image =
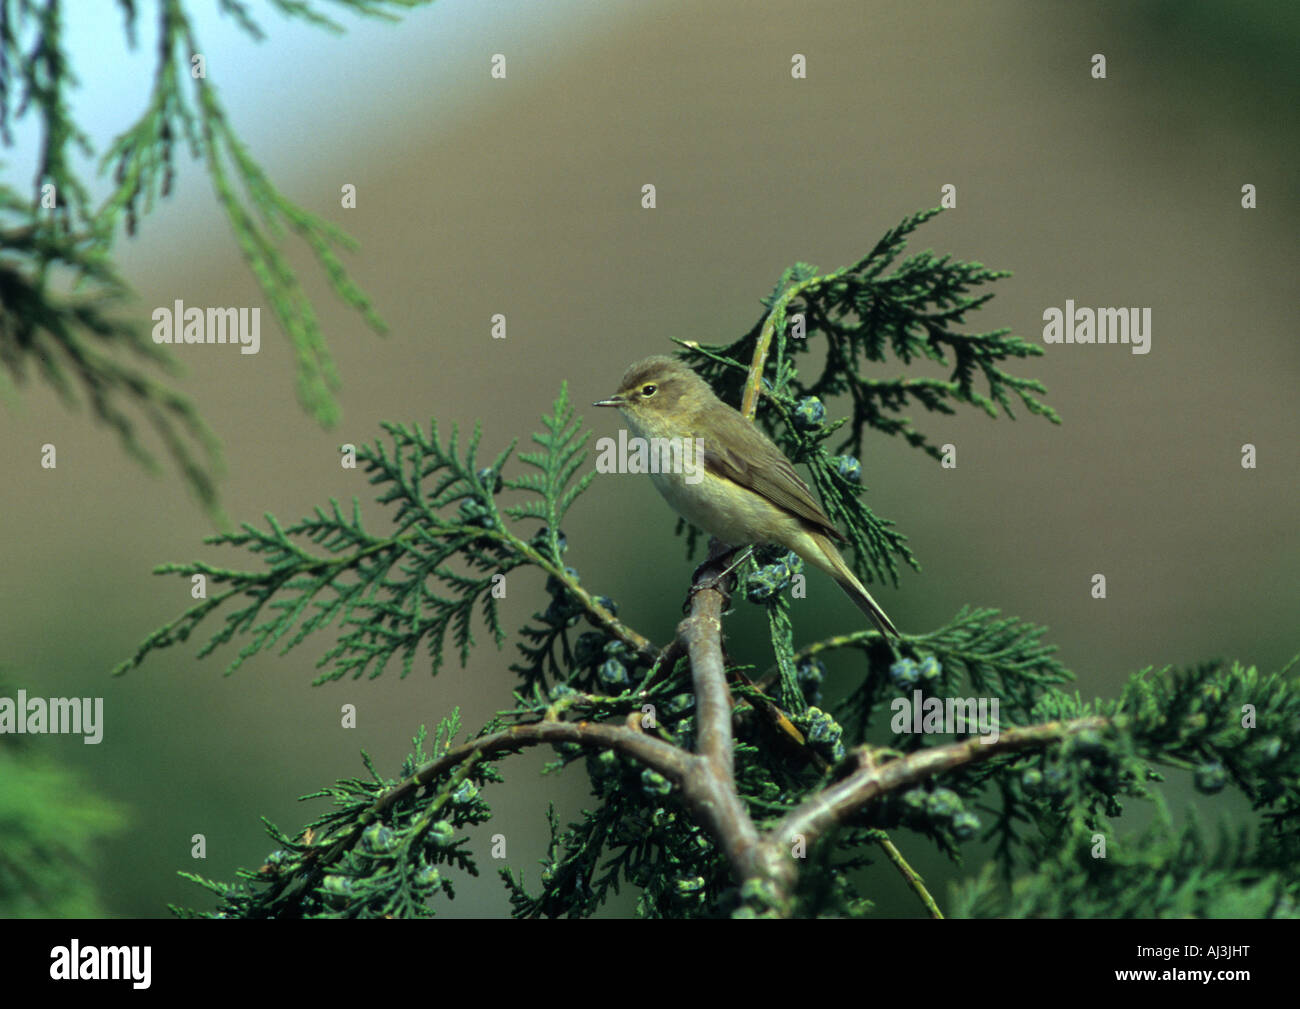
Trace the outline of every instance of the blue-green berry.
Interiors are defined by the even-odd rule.
[[[479,480],[492,495],[498,493],[502,490],[503,484],[501,475],[492,467],[485,467],[478,470],[476,474]]]
[[[395,845],[396,837],[393,831],[383,823],[373,823],[364,830],[362,837],[365,848],[372,853],[385,853],[392,850]]]
[[[825,407],[818,397],[803,397],[796,406],[794,413],[794,425],[802,430],[812,430],[822,425],[825,419]]]
[[[951,824],[951,829],[955,837],[960,840],[969,840],[976,835],[980,827],[980,822],[977,815],[968,811],[961,811],[952,817]]]
[[[353,880],[349,877],[331,874],[324,877],[322,881],[322,889],[328,894],[335,897],[345,897],[353,893]]]
[[[705,881],[703,877],[699,876],[683,877],[679,878],[674,881],[674,886],[678,894],[682,896],[693,896],[701,892],[705,886]]]
[[[950,789],[940,788],[930,793],[926,801],[926,811],[931,820],[936,821],[949,820],[962,810],[962,801],[960,796]]]
[[[927,655],[921,661],[919,667],[919,674],[921,679],[928,683],[935,681],[939,678],[942,672],[942,666],[938,659],[932,655]]]
[[[843,729],[829,713],[823,712],[820,708],[810,706],[807,711],[795,721],[804,731],[809,746],[826,758],[836,763],[844,757],[846,750],[842,741]]]
[[[901,659],[890,666],[890,678],[896,686],[905,689],[913,687],[920,681],[920,669],[916,662],[910,659]]]
[[[860,461],[856,457],[845,455],[834,458],[837,473],[843,478],[856,483],[861,481],[862,469]]]
[[[809,707],[803,720],[807,725],[807,737],[810,743],[816,743],[827,742],[843,732],[830,715],[815,707]]]
[[[1037,769],[1031,768],[1024,771],[1021,777],[1021,786],[1026,795],[1032,796],[1041,793],[1044,788],[1044,777],[1042,772]]]
[[[602,595],[597,595],[593,597],[593,602],[607,611],[612,615],[616,617],[618,610],[618,605],[612,598]]]
[[[904,820],[912,825],[924,822],[928,798],[928,793],[922,788],[913,788],[904,794],[901,802]]]
[[[440,872],[436,866],[429,865],[425,865],[418,870],[415,876],[415,881],[418,886],[425,887],[431,887],[438,886],[441,882]]]
[[[612,750],[601,750],[594,758],[596,768],[603,774],[608,774],[617,770],[619,762],[618,754]]]
[[[466,780],[461,782],[452,797],[452,802],[463,805],[471,802],[478,796],[478,787],[471,780]]]
[[[669,794],[672,789],[672,782],[660,773],[647,768],[641,774],[642,789],[647,795],[660,796]]]
[[[439,848],[445,848],[451,845],[454,839],[454,828],[448,820],[439,820],[430,826],[427,836],[431,844]]]
[[[788,565],[783,561],[772,565],[768,568],[775,582],[777,592],[782,591],[788,587],[793,573]]]
[[[663,705],[667,715],[674,716],[693,710],[696,703],[696,699],[693,693],[685,692],[673,696]]]
[[[626,687],[630,681],[626,668],[619,660],[611,658],[604,661],[599,668],[598,674],[602,683],[610,688],[620,689]]]
[[[759,568],[746,579],[746,596],[751,602],[760,603],[765,602],[780,592],[788,582],[784,568],[780,565],[773,565]]]
[[[1203,793],[1213,794],[1222,790],[1228,784],[1228,774],[1222,764],[1216,761],[1203,763],[1195,772],[1195,787]]]

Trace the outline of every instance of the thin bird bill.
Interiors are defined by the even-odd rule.
[[[591,405],[598,407],[622,407],[624,403],[623,399],[616,395],[613,397],[595,402]]]

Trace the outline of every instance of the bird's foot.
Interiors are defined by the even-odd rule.
[[[725,597],[729,594],[726,585],[726,580],[752,553],[753,547],[734,548],[722,554],[709,557],[695,569],[687,599],[683,606],[683,613],[688,612],[697,593],[706,590],[720,591]],[[720,564],[725,564],[722,570],[713,575],[709,572]]]

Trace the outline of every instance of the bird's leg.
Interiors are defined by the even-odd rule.
[[[688,610],[696,593],[705,589],[717,590],[727,594],[724,584],[726,578],[734,572],[753,553],[753,546],[730,548],[724,552],[710,555],[693,573],[691,587],[686,601],[683,606],[683,613]],[[709,570],[726,561],[726,566],[718,574],[709,574]]]
[[[719,583],[728,576],[749,558],[753,553],[754,547],[751,545],[743,549],[735,559],[716,577]],[[736,555],[738,549],[732,551],[732,556]]]

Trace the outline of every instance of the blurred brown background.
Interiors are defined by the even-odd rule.
[[[216,22],[208,26],[209,70],[256,156],[289,196],[348,229],[362,245],[345,260],[392,328],[378,339],[332,297],[308,255],[294,249],[344,379],[342,427],[321,431],[294,403],[292,356],[266,310],[259,356],[220,347],[180,347],[186,389],[225,444],[224,506],[235,521],[293,520],[329,498],[360,498],[371,526],[383,521],[363,476],[338,468],[338,444],[374,440],[381,420],[482,423],[487,451],[534,430],[565,380],[579,405],[609,393],[631,359],[671,349],[669,338],[728,341],[751,326],[780,272],[797,259],[832,269],[857,259],[906,214],[937,204],[944,183],[957,186],[959,206],[922,228],[913,245],[1015,271],[968,328],[1008,327],[1038,344],[1049,306],[1150,306],[1154,341],[1146,357],[1119,346],[1060,346],[1009,370],[1041,379],[1063,420],[913,417],[937,440],[957,444],[959,468],[946,472],[903,444],[876,436],[863,462],[870,506],[906,531],[925,570],[875,594],[903,629],[937,628],[964,603],[994,606],[1050,628],[1084,695],[1109,695],[1136,668],[1225,656],[1274,670],[1297,650],[1296,226],[1296,14],[1273,5],[954,3],[729,3],[432,5],[391,26],[363,23],[341,39],[268,19],[269,42],[257,47]],[[231,649],[198,663],[194,640],[111,682],[106,673],[155,627],[190,604],[186,583],[149,574],[154,564],[198,558],[243,568],[248,556],[203,546],[210,527],[173,472],[153,480],[125,457],[112,437],[35,386],[4,416],[0,633],[14,685],[44,694],[104,695],[108,722],[102,745],[49,737],[42,742],[131,809],[132,833],[104,850],[100,887],[113,914],[162,915],[166,901],[207,908],[205,894],[174,877],[180,867],[226,881],[271,850],[259,814],[292,831],[323,808],[293,800],[339,777],[360,773],[359,748],[394,773],[414,730],[460,703],[471,729],[511,700],[513,648],[481,647],[468,667],[310,688],[315,662],[333,640],[319,635],[286,657],[265,654],[223,679]],[[628,622],[658,642],[672,634],[690,565],[672,534],[673,518],[646,480],[599,478],[569,516],[570,559],[588,585],[617,599]],[[262,304],[199,168],[122,249],[143,318],[158,304]],[[538,753],[506,763],[507,785],[490,795],[514,865],[535,886],[548,798],[572,814],[584,798],[579,778],[539,779]],[[85,89],[121,89],[120,120],[97,123],[110,136],[136,114],[152,55],[147,42],[105,82],[83,74]],[[460,880],[451,915],[504,915],[507,901],[485,852],[479,880]],[[859,624],[860,616],[829,582],[809,581],[827,603],[798,632],[803,641]],[[540,578],[522,573],[511,580],[506,625],[521,624],[544,597]],[[759,621],[741,612],[730,628],[735,651],[766,666]],[[915,911],[891,876],[882,868],[882,910]],[[616,432],[616,417],[584,408],[596,436]],[[338,728],[343,703],[359,706],[359,729]],[[58,446],[58,470],[38,467],[43,442]],[[189,860],[192,834],[207,835],[209,859]],[[489,318],[506,313],[509,338],[490,340]],[[1109,599],[1089,597],[1092,573],[1107,575]],[[491,54],[507,55],[508,79],[489,78]],[[639,208],[644,182],[658,186],[658,210]],[[358,186],[357,210],[338,208],[343,184]],[[808,56],[808,80],[789,77],[794,52]],[[1259,210],[1240,208],[1242,184],[1257,186]],[[1089,58],[1107,56],[1108,80],[1091,79]],[[1256,471],[1238,463],[1245,442],[1258,446]],[[945,864],[920,860],[941,894]]]

